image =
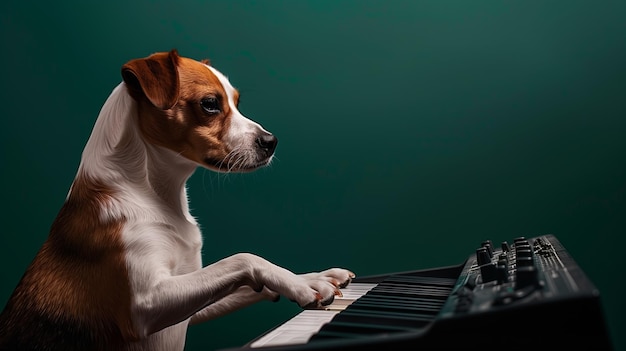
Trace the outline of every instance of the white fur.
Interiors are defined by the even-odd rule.
[[[255,154],[252,152],[255,138],[253,136],[260,132],[268,133],[261,125],[247,118],[240,113],[235,104],[234,97],[235,88],[231,84],[227,77],[213,67],[207,65],[208,69],[217,77],[227,93],[229,106],[232,112],[231,117],[231,125],[226,136],[226,140],[232,150],[231,155],[226,161],[229,170],[241,164],[249,161],[255,158]],[[268,165],[271,161],[271,157],[267,163]]]
[[[185,183],[199,165],[169,150],[144,141],[138,127],[136,105],[123,83],[115,88],[103,107],[82,156],[79,173],[98,180],[114,190],[113,201],[102,207],[100,216],[103,221],[120,221],[124,223],[122,238],[125,245],[127,266],[131,285],[133,322],[141,340],[128,345],[127,350],[183,350],[187,327],[190,322],[196,323],[217,317],[263,299],[273,299],[281,294],[303,306],[321,304],[320,299],[328,301],[337,293],[337,284],[348,282],[353,274],[345,269],[332,269],[319,273],[297,275],[252,254],[240,253],[204,267],[201,260],[202,237],[195,219],[189,212]],[[240,143],[254,143],[248,135],[264,129],[239,113],[233,100],[234,89],[223,75],[210,66],[211,71],[219,78],[229,96],[230,107],[233,111],[228,141],[233,149],[238,149]]]
[[[207,66],[211,71],[219,80],[228,95],[228,99],[229,105],[233,113],[231,117],[231,127],[228,133],[228,142],[234,147],[241,141],[242,135],[256,133],[260,130],[266,132],[267,132],[261,125],[247,118],[240,113],[236,106],[233,98],[235,89],[234,88],[226,77],[220,72],[211,66]]]

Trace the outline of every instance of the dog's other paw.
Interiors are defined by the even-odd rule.
[[[297,277],[298,284],[292,285],[294,296],[293,301],[297,302],[300,307],[307,309],[311,309],[320,308],[333,302],[335,296],[341,295],[339,288],[328,280],[320,279],[313,279],[307,275],[301,275]]]
[[[302,277],[309,280],[322,280],[327,281],[334,285],[335,287],[342,288],[346,287],[355,277],[354,273],[348,270],[340,268],[332,268],[321,272],[317,272],[304,274],[300,275]]]
[[[295,300],[302,307],[308,309],[320,308],[333,302],[335,296],[342,296],[340,288],[347,286],[355,276],[354,272],[339,268],[334,268],[319,272],[301,274],[297,276],[308,288],[306,292],[301,292]]]

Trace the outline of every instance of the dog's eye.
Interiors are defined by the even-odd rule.
[[[219,104],[219,99],[215,97],[208,97],[203,99],[202,99],[200,103],[202,108],[209,114],[217,114],[221,112],[220,103]]]

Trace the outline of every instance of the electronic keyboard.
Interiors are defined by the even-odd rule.
[[[305,310],[279,326],[241,347],[227,350],[269,351],[276,350],[403,350],[502,348],[508,350],[553,349],[557,350],[574,349],[611,350],[612,346],[603,314],[599,292],[561,244],[552,234],[527,239],[523,237],[516,238],[512,243],[504,242],[497,248],[488,239],[461,265],[358,278],[342,291],[344,297],[337,297],[333,303],[318,310]]]

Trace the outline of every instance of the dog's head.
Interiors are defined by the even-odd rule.
[[[214,68],[208,65],[208,61],[201,62],[179,56],[176,50],[165,53],[156,53],[146,58],[132,60],[122,66],[122,76],[130,95],[137,101],[140,130],[146,141],[169,149],[207,168],[222,172],[244,172],[253,170],[271,163],[278,139],[258,124],[243,116],[238,110],[239,94],[226,77]]]

